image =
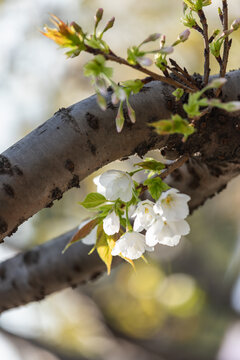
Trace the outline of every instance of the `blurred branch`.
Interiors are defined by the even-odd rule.
[[[77,229],[73,230],[31,250],[20,254],[0,264],[0,312],[34,301],[42,300],[45,296],[68,287],[86,283],[87,281],[96,279],[100,275],[106,271],[105,266],[101,261],[97,254],[88,255],[89,247],[80,242],[71,247],[62,256],[61,252],[65,246],[73,236]],[[192,196],[190,204],[190,208],[191,212],[204,202],[207,198],[222,190],[230,179],[236,175],[236,166],[232,168],[223,162],[222,165],[226,175],[217,177],[211,174],[207,165],[202,163],[198,160],[191,159],[181,167],[183,168],[177,169],[168,178],[168,183],[184,192]],[[114,258],[113,266],[120,262],[120,258]],[[240,164],[237,171],[240,172]],[[206,182],[208,185],[206,189]]]
[[[60,360],[86,360],[88,359],[77,354],[76,356],[68,354],[64,354],[56,348],[37,339],[27,337],[22,335],[18,335],[14,334],[9,331],[5,330],[7,329],[0,328],[0,334],[2,334],[8,338],[17,349],[17,351],[23,356],[22,358],[24,359],[24,354],[26,349],[29,354],[29,350],[31,351],[34,357],[35,357],[36,353],[43,357],[40,357],[45,360],[52,360],[52,358],[51,354],[53,355]],[[48,358],[48,354],[49,352],[49,356]]]

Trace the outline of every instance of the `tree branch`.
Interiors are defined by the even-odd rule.
[[[163,118],[169,118],[171,113],[177,111],[177,105],[171,93],[173,89],[158,82],[152,82],[143,88],[141,93],[131,98],[131,103],[137,114],[137,123],[133,126],[128,120],[122,133],[116,133],[114,121],[116,110],[111,104],[105,113],[99,110],[94,96],[66,109],[61,109],[49,120],[0,156],[0,226],[1,238],[10,234],[17,225],[44,207],[52,205],[52,201],[61,197],[64,191],[79,185],[79,181],[103,165],[121,157],[136,153],[143,155],[151,148],[164,148],[165,155],[169,158],[178,158],[183,155],[189,156],[189,160],[179,169],[174,170],[166,179],[170,185],[191,196],[190,207],[192,211],[224,188],[230,180],[240,173],[240,119],[239,114],[230,114],[214,109],[196,122],[197,130],[184,144],[180,135],[164,136],[157,136],[146,123]],[[89,248],[81,243],[71,247],[65,254],[61,255],[62,250],[73,234],[74,230],[52,241],[4,262],[0,266],[0,312],[35,300],[39,300],[50,293],[93,279],[100,272],[105,271],[105,266],[96,255],[87,256]],[[228,83],[223,87],[223,100],[236,100],[240,92],[240,71],[227,74]]]
[[[209,44],[208,25],[207,20],[203,10],[199,10],[198,13],[202,25],[203,31],[203,36],[205,45],[204,54],[205,61],[204,62],[204,85],[206,86],[208,83],[210,72],[210,53]]]
[[[105,266],[96,254],[88,255],[89,247],[80,242],[70,247],[62,256],[61,252],[65,246],[69,241],[77,229],[73,230],[31,250],[20,254],[0,264],[0,313],[6,310],[35,301],[41,300],[47,295],[71,286],[74,287],[78,285],[94,279],[106,271]],[[181,191],[191,196],[190,207],[191,213],[206,201],[206,200],[222,190],[230,180],[240,173],[240,165],[230,164],[222,161],[222,167],[213,163],[204,164],[198,159],[191,159],[179,169],[176,169],[168,178],[168,183],[177,188]],[[113,267],[120,262],[120,258],[114,258]],[[221,170],[224,174],[220,175]]]
[[[198,152],[201,154],[203,163],[214,155],[217,161],[239,161],[235,155],[239,150],[238,117],[221,112],[212,112],[199,120],[197,131],[184,145],[181,140],[181,136],[159,136],[147,125],[152,121],[170,118],[171,114],[181,110],[172,95],[173,88],[159,82],[156,81],[146,84],[140,93],[131,97],[130,102],[136,112],[137,121],[134,126],[127,117],[126,124],[122,132],[118,134],[116,130],[114,121],[117,110],[110,102],[111,93],[108,98],[108,109],[104,112],[98,107],[95,95],[66,109],[61,109],[50,119],[3,153],[0,158],[0,240],[16,231],[19,225],[43,208],[52,206],[54,200],[60,199],[65,191],[73,187],[78,187],[80,181],[99,168],[110,162],[125,156],[136,153],[143,155],[150,149],[167,147],[175,152],[175,159],[184,154],[193,155]],[[227,74],[228,83],[223,87],[223,100],[237,100],[240,92],[240,71],[235,71]]]

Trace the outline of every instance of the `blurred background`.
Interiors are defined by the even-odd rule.
[[[136,262],[137,274],[133,272],[129,264],[124,264],[113,270],[111,276],[105,275],[91,283],[73,290],[69,289],[50,296],[41,302],[6,312],[0,318],[0,360],[77,360],[86,359],[109,360],[158,360],[213,360],[240,360],[240,233],[239,210],[240,205],[239,178],[230,183],[225,191],[207,203],[190,217],[191,232],[176,249],[159,246],[149,260],[149,266],[141,261]],[[41,35],[40,31],[45,24],[49,24],[49,14],[53,13],[65,21],[77,21],[85,30],[92,31],[93,17],[97,8],[104,7],[104,21],[116,16],[115,26],[105,37],[114,51],[124,57],[127,47],[139,43],[149,34],[159,32],[167,35],[167,44],[172,43],[184,28],[179,20],[182,15],[182,1],[178,0],[114,0],[0,0],[0,117],[1,121],[0,144],[1,152],[46,120],[61,107],[66,107],[94,93],[88,79],[83,77],[82,67],[90,57],[84,54],[74,59],[67,59],[53,42]],[[21,226],[16,234],[0,246],[0,261],[4,260],[19,252],[44,242],[76,226],[89,215],[76,203],[82,200],[87,192],[93,189],[92,176],[83,182],[80,190],[72,189],[50,209],[45,209]],[[180,65],[185,66],[191,72],[203,72],[202,39],[193,30],[189,42],[177,47],[174,56]],[[239,68],[240,33],[234,33],[234,42],[229,63],[229,70]],[[111,64],[117,81],[143,76],[132,70]],[[212,6],[206,9],[211,31],[220,27],[216,11],[221,1],[214,1]],[[239,1],[229,0],[230,21],[240,16]],[[130,163],[116,162],[110,168],[129,168]],[[218,64],[213,60],[211,66],[213,74],[218,71]]]

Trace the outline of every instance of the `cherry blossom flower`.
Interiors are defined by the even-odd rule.
[[[157,243],[170,246],[176,246],[179,242],[182,235],[186,235],[190,232],[190,228],[188,223],[184,220],[172,221],[168,221],[164,218],[159,217],[151,226],[146,233],[146,244],[150,246],[155,246]]]
[[[132,232],[127,232],[121,236],[119,240],[117,240],[115,246],[112,251],[112,256],[122,255],[122,256],[132,260],[140,258],[145,251],[152,251],[153,249],[146,244],[144,235],[134,231]]]
[[[105,196],[107,200],[114,201],[119,198],[123,201],[126,202],[130,201],[132,197],[132,193],[134,186],[132,178],[125,172],[118,170],[109,170],[97,177],[93,180],[97,187],[97,192]]]
[[[134,223],[133,227],[134,231],[140,232],[145,229],[145,230],[149,228],[154,221],[156,217],[156,214],[153,209],[154,204],[153,202],[149,200],[145,200],[138,203],[137,209],[135,211],[132,215],[132,217],[135,217]]]
[[[104,232],[108,235],[114,235],[114,234],[119,232],[120,228],[120,221],[119,216],[114,212],[116,211],[113,211],[105,217],[103,221],[103,228]]]
[[[167,220],[174,221],[180,220],[186,218],[189,214],[189,208],[187,203],[190,199],[191,198],[187,195],[179,193],[180,192],[176,189],[172,188],[163,193],[157,201],[153,208],[154,208],[155,213],[156,213],[166,218]]]

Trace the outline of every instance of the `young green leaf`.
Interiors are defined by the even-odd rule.
[[[154,127],[156,132],[161,135],[171,134],[178,133],[183,134],[185,139],[186,140],[188,136],[194,133],[195,131],[194,127],[185,119],[183,119],[180,115],[176,114],[177,115],[172,115],[171,119],[156,121],[158,122],[151,123],[148,125]]]
[[[150,158],[147,158],[142,162],[137,163],[133,166],[138,166],[146,170],[154,171],[155,173],[160,174],[161,172],[165,167],[165,165],[159,162],[154,159]]]
[[[177,88],[172,94],[175,96],[177,101],[179,101],[183,95],[184,94],[184,90],[181,88]]]
[[[148,186],[148,190],[154,200],[158,200],[162,193],[162,192],[167,190],[170,188],[167,184],[163,182],[161,178],[157,177],[153,178],[145,180],[144,185]]]
[[[104,75],[108,78],[111,78],[113,74],[113,69],[105,66],[105,59],[103,55],[96,55],[93,60],[89,61],[84,67],[84,74],[85,76],[89,76],[96,77],[100,75]]]
[[[85,201],[78,203],[81,205],[85,208],[88,209],[95,208],[107,202],[106,198],[101,194],[97,193],[89,193],[84,200]]]

